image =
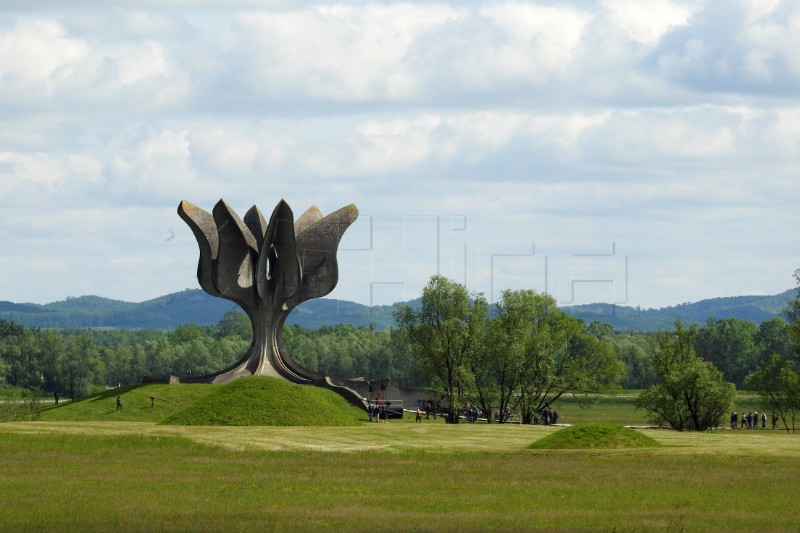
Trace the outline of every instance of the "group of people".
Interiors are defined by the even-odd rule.
[[[541,412],[541,424],[546,425],[556,425],[559,418],[558,412],[553,409],[550,409],[549,405],[545,405]],[[536,421],[533,422],[536,423]]]
[[[389,402],[382,399],[381,394],[377,394],[374,400],[367,400],[367,409],[370,422],[387,421]],[[552,425],[557,424],[560,416],[556,410],[551,408],[549,404],[532,417],[531,424]],[[437,416],[436,404],[431,400],[418,400],[415,412],[415,422],[421,422],[424,414],[426,421],[432,415],[435,420]],[[480,417],[486,418],[488,416],[485,411],[481,411],[476,405],[469,403],[463,409],[463,418],[470,423],[476,423]],[[512,413],[507,409],[502,412],[496,411],[493,418],[498,422],[511,422]]]
[[[751,411],[746,414],[742,413],[741,416],[736,412],[731,413],[730,424],[731,429],[735,429],[739,428],[744,429],[759,429],[759,419],[761,423],[761,429],[767,429],[767,416],[765,412],[760,413]],[[777,429],[778,425],[779,417],[776,413],[772,413],[771,419],[772,425],[772,429]]]
[[[532,424],[552,425],[557,424],[560,415],[555,409],[551,409],[549,405],[545,405],[545,407],[536,415],[532,419]],[[480,412],[476,406],[472,406],[465,409],[465,417],[468,422],[474,422],[478,420],[479,414],[485,417],[485,413]],[[511,422],[513,414],[507,409],[503,412],[495,411],[494,416],[496,422]]]
[[[374,421],[378,422],[382,421],[388,424],[388,419],[387,402],[384,402],[380,393],[375,398],[374,402],[368,401],[367,408],[370,422]]]

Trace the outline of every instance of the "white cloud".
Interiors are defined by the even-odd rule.
[[[273,98],[279,95],[295,97],[285,93],[286,89],[299,92],[299,96],[331,101],[406,100],[417,92],[417,78],[406,61],[409,50],[417,40],[438,27],[459,17],[458,11],[439,5],[416,6],[411,4],[370,5],[360,8],[338,5],[318,6],[291,12],[250,12],[238,18],[230,43],[235,43],[230,54],[242,56],[239,75],[248,80],[250,91]]]
[[[645,2],[634,0],[606,0],[601,2],[608,13],[609,20],[630,39],[648,47],[657,44],[669,30],[675,27],[684,26],[689,22],[689,18],[700,8],[698,4],[680,4],[664,0],[649,0]]]
[[[101,163],[93,156],[83,153],[77,153],[62,157],[41,153],[26,153],[0,152],[0,179],[3,185],[0,189],[0,205],[16,208],[22,206],[31,209],[53,202],[68,205],[76,201],[81,201],[81,197],[87,194],[91,195],[91,190],[104,182]]]
[[[13,255],[0,275],[5,299],[43,301],[87,293],[134,300],[195,286],[196,244],[174,208],[184,198],[208,210],[222,196],[241,214],[255,202],[267,213],[282,196],[299,212],[314,202],[326,213],[354,201],[382,234],[373,236],[388,249],[353,261],[355,284],[338,296],[369,294],[368,281],[399,281],[403,287],[422,287],[432,267],[426,256],[412,259],[393,247],[407,239],[402,220],[413,215],[439,216],[450,271],[467,264],[467,278],[483,290],[486,258],[449,256],[494,242],[536,242],[537,254],[569,257],[572,242],[611,246],[631,259],[631,299],[648,307],[748,291],[777,292],[791,284],[800,197],[796,173],[800,151],[800,114],[796,99],[800,78],[800,11],[794,2],[690,2],[610,0],[595,3],[253,2],[142,2],[132,7],[82,0],[64,10],[58,2],[6,3],[0,10],[0,236]],[[466,229],[455,230],[445,223],[451,215],[467,221]],[[423,230],[419,242],[430,242],[433,230]],[[58,259],[48,271],[47,255]]]
[[[259,139],[260,131],[248,130],[240,125],[234,124],[226,127],[210,124],[206,127],[200,128],[192,132],[190,137],[193,148],[192,152],[193,158],[199,159],[203,167],[217,175],[233,177],[250,174],[259,159],[271,166],[278,164],[281,158],[279,151],[267,149],[267,153],[261,157],[262,148],[258,142],[264,142]]]
[[[17,94],[31,91],[37,95],[48,96],[57,88],[60,82],[73,74],[78,64],[88,53],[88,47],[82,40],[70,37],[58,23],[50,20],[23,19],[17,22],[10,30],[0,33],[0,88]]]
[[[111,162],[114,186],[117,195],[122,196],[132,193],[137,196],[162,201],[172,198],[178,198],[186,191],[202,192],[203,181],[192,164],[192,155],[188,131],[179,131],[164,129],[145,139],[125,153],[115,155]]]
[[[486,68],[490,67],[489,62],[497,63],[500,70],[507,74],[533,76],[548,72],[557,73],[566,69],[573,60],[577,48],[590,17],[586,12],[577,9],[565,7],[553,7],[518,3],[520,4],[503,4],[482,10],[480,14],[493,22],[499,43],[488,53]]]
[[[655,62],[659,65],[661,74],[694,89],[735,93],[742,89],[767,95],[778,93],[795,94],[800,82],[800,38],[797,33],[800,28],[800,6],[795,2],[728,2],[710,0],[702,11],[698,12],[689,25],[677,32],[655,52]]]

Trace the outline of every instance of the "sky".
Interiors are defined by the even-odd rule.
[[[47,303],[88,294],[136,303],[196,287],[197,242],[175,211],[183,199],[209,211],[222,198],[241,216],[254,204],[268,217],[279,200],[287,201],[297,217],[313,204],[326,214],[353,202],[361,214],[342,239],[339,251],[340,282],[329,297],[377,305],[417,298],[432,275],[440,273],[495,302],[507,288],[548,292],[562,305],[597,302],[654,308],[724,296],[779,293],[796,286],[792,277],[800,259],[800,2],[772,0],[641,0],[502,2],[319,2],[238,0],[71,0],[3,0],[0,19],[0,301]]]

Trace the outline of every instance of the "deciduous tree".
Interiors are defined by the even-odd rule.
[[[765,366],[749,375],[747,382],[752,390],[756,391],[772,412],[777,413],[782,421],[786,430],[795,431],[795,423],[800,411],[800,376],[792,367],[792,363],[783,359],[777,354],[773,354]]]
[[[98,347],[89,335],[83,334],[71,337],[67,340],[62,370],[62,376],[61,380],[72,399],[85,395],[90,392],[92,385],[100,382],[103,370],[103,364],[99,357]]]
[[[789,331],[789,327],[785,319],[781,317],[775,317],[760,324],[755,339],[756,348],[758,353],[757,360],[758,364],[757,367],[761,368],[769,362],[773,354],[778,354],[783,360],[791,360],[795,358]]]
[[[698,357],[694,349],[697,327],[693,326],[687,330],[680,322],[676,322],[675,330],[671,332],[662,332],[657,337],[657,348],[653,356],[653,366],[661,382],[645,390],[636,400],[637,407],[648,410],[650,421],[657,424],[667,424],[677,430],[696,430],[701,431],[716,426],[722,417],[729,409],[735,394],[735,387],[732,383],[726,382],[722,374],[713,364]]]
[[[442,276],[433,276],[423,291],[420,308],[416,310],[407,305],[400,307],[395,315],[398,325],[406,331],[419,366],[442,392],[449,405],[448,421],[458,423],[458,409],[462,404],[466,391],[474,384],[468,362],[478,351],[483,349],[482,341],[487,309],[487,305],[482,295],[470,295],[465,287]]]
[[[725,379],[732,382],[738,387],[743,387],[746,376],[758,367],[758,352],[755,342],[755,338],[758,331],[757,326],[753,323],[734,318],[720,320],[712,317],[707,320],[705,325],[699,329],[695,341],[695,348],[698,356],[711,363],[722,372]]]
[[[526,354],[525,367],[519,390],[519,404],[524,423],[530,422],[534,415],[566,394],[570,394],[586,404],[590,403],[593,394],[611,391],[624,371],[623,365],[615,355],[609,342],[596,336],[587,329],[584,323],[548,305],[548,312],[536,325],[538,330]]]
[[[795,297],[788,302],[784,312],[789,324],[789,331],[790,337],[796,356],[800,361],[800,268],[794,272],[794,277],[797,283],[797,292]]]

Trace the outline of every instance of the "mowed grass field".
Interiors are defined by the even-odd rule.
[[[0,423],[0,531],[624,531],[800,531],[800,511],[795,503],[800,483],[800,436],[780,431],[721,430],[701,433],[679,433],[667,430],[640,430],[661,444],[647,449],[529,450],[528,445],[560,429],[554,427],[486,424],[447,425],[432,420],[415,423],[413,419],[349,426],[197,426],[163,425],[147,419],[131,420],[137,408],[141,416],[152,416],[149,397],[155,389],[139,388],[125,392],[127,415],[111,412],[116,394],[75,406],[75,414],[59,407],[43,413],[41,421]],[[185,402],[174,387],[163,391],[175,405]],[[98,410],[101,414],[90,421],[82,409]],[[164,407],[163,418],[175,410]]]

